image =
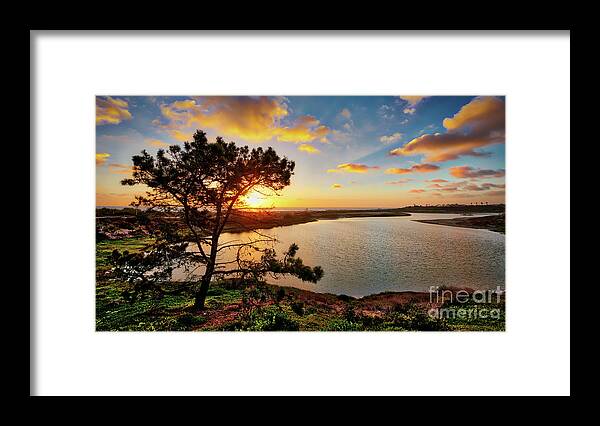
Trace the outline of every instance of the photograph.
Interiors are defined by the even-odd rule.
[[[95,95],[95,164],[96,168],[95,243],[95,332],[197,331],[201,332],[272,331],[353,332],[505,332],[506,305],[511,303],[505,284],[506,169],[506,111],[512,107],[505,94],[421,95],[299,96],[130,95],[118,92]]]

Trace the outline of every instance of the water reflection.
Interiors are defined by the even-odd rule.
[[[414,214],[408,217],[374,218],[361,218],[326,220],[259,231],[279,239],[275,246],[278,253],[283,253],[294,241],[300,248],[298,254],[308,265],[324,267],[325,275],[318,284],[305,283],[293,277],[285,277],[267,280],[275,284],[291,286],[324,293],[345,294],[357,297],[387,291],[427,291],[431,285],[469,287],[476,289],[494,289],[498,286],[504,287],[505,277],[505,236],[491,231],[444,226],[414,222],[415,219],[430,219],[453,218],[460,215],[438,214]],[[246,241],[250,238],[258,238],[254,233],[222,234],[221,243],[237,240]],[[227,261],[234,259],[237,251],[224,250],[220,260]],[[175,271],[174,279],[185,279],[185,271]],[[194,273],[202,275],[202,267]]]

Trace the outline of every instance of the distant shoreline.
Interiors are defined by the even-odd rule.
[[[354,212],[370,212],[393,211],[399,211],[411,213],[456,213],[460,214],[465,213],[501,213],[505,211],[505,204],[475,204],[471,205],[459,204],[452,204],[450,205],[418,205],[398,207],[284,207],[262,208],[246,208],[241,210],[252,212],[287,212],[291,213],[300,212],[345,212],[349,211]],[[128,205],[124,206],[113,206],[97,205],[95,211],[125,211],[143,211],[143,208],[133,207]]]
[[[399,208],[379,209],[346,209],[324,210],[296,210],[280,211],[267,209],[263,210],[254,209],[240,210],[234,223],[230,223],[224,228],[224,232],[237,233],[295,225],[323,220],[330,220],[350,218],[387,217],[403,217],[410,216],[414,213],[465,214],[504,213],[505,207],[502,203],[501,205],[460,205],[438,206],[415,206]],[[141,211],[132,208],[122,209],[96,208],[97,229],[106,239],[122,238],[124,229],[126,234],[140,230],[137,218]],[[415,220],[419,222],[461,227],[490,229],[500,232],[498,224],[482,224],[478,221],[473,222],[469,220],[479,218],[456,218],[458,219]],[[156,217],[167,218],[160,213],[155,213]],[[174,216],[168,218],[176,220]]]
[[[498,215],[471,217],[463,217],[448,219],[415,220],[413,221],[423,223],[448,226],[455,227],[477,229],[484,229],[505,234],[505,214],[498,214]]]

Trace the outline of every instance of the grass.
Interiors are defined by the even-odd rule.
[[[120,240],[108,240],[97,243],[96,325],[97,331],[167,331],[222,330],[269,331],[284,330],[321,331],[504,331],[505,317],[504,302],[484,305],[470,304],[447,304],[442,307],[454,312],[466,311],[464,316],[455,315],[442,318],[433,318],[427,314],[428,307],[410,300],[385,306],[362,299],[313,293],[297,289],[280,287],[263,284],[238,283],[227,281],[212,283],[208,292],[205,311],[197,312],[193,310],[193,293],[190,285],[183,283],[171,283],[164,286],[167,293],[160,299],[142,299],[131,303],[124,298],[125,283],[111,279],[108,273],[110,266],[109,259],[113,250],[127,250],[131,252],[143,249],[151,240],[144,238],[131,238]],[[498,316],[493,318],[474,317],[472,312],[483,307],[497,310]]]
[[[144,237],[142,238],[133,238],[113,240],[107,240],[96,242],[96,260],[97,272],[105,272],[110,268],[109,259],[112,253],[115,249],[120,251],[127,250],[131,252],[135,252],[141,250],[146,246],[152,242],[152,239]]]

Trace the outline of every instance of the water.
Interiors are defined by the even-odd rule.
[[[301,281],[294,277],[268,278],[269,282],[280,285],[291,286],[323,293],[344,294],[357,297],[388,291],[427,291],[430,286],[446,286],[469,287],[475,289],[494,289],[498,286],[504,288],[505,278],[505,235],[489,231],[419,223],[415,219],[440,219],[460,217],[454,214],[432,214],[421,213],[403,217],[371,218],[353,218],[333,220],[326,220],[259,231],[279,239],[274,248],[281,254],[293,242],[299,245],[298,257],[302,258],[307,265],[321,265],[325,272],[323,279],[316,284]],[[253,233],[223,234],[220,242],[247,240],[258,236]],[[233,259],[234,254],[230,251],[221,257],[221,261]],[[184,273],[178,270],[173,278],[183,280]]]

